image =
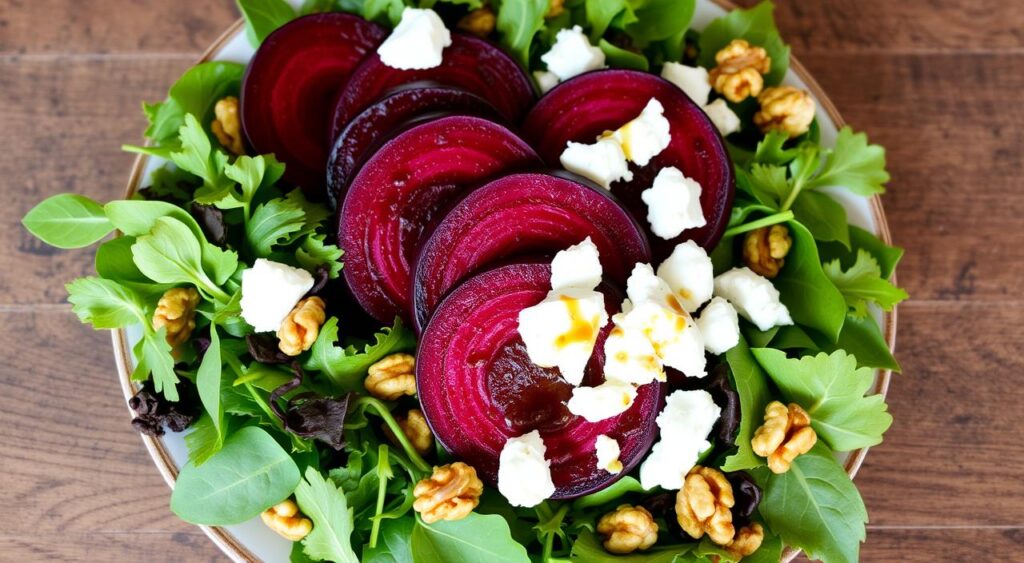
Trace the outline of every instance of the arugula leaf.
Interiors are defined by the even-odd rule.
[[[147,323],[145,308],[138,294],[115,281],[96,277],[83,277],[68,283],[65,287],[69,295],[68,300],[72,305],[72,311],[77,315],[81,322],[90,324],[96,329],[109,329],[122,328],[135,323]]]
[[[791,208],[797,221],[804,225],[816,240],[823,241],[835,241],[845,246],[849,246],[849,230],[846,212],[842,205],[826,194],[813,191],[805,191],[795,199]]]
[[[105,242],[97,248],[94,265],[97,273],[101,278],[114,281],[136,293],[144,301],[153,301],[173,286],[169,284],[156,284],[144,276],[134,263],[131,248],[135,241],[135,237],[121,236]]]
[[[530,47],[534,37],[544,26],[544,16],[549,8],[549,0],[517,0],[502,2],[498,10],[496,22],[496,28],[500,36],[500,43],[504,50],[512,56],[525,68],[529,69],[529,61]]]
[[[362,554],[362,563],[412,563],[414,559],[411,543],[411,536],[416,523],[414,517],[406,517],[397,519],[389,519],[382,522],[379,539],[375,547],[364,547]]]
[[[812,188],[831,186],[842,186],[857,194],[867,196],[884,193],[885,189],[884,185],[891,178],[886,170],[885,149],[878,145],[869,145],[865,133],[856,133],[847,125],[839,131],[834,148],[828,151],[829,155],[822,169],[805,187]]]
[[[178,167],[199,177],[203,182],[203,189],[217,191],[229,184],[229,180],[224,176],[224,170],[228,164],[228,156],[222,151],[213,149],[209,138],[194,115],[190,113],[184,116],[184,122],[179,131],[179,137],[181,141],[181,149],[168,155],[171,161],[175,163]]]
[[[320,265],[326,265],[330,268],[329,279],[335,279],[339,276],[343,266],[341,259],[344,253],[338,246],[331,244],[325,244],[326,234],[309,234],[296,250],[295,257],[301,267],[314,272]]]
[[[273,246],[289,242],[293,235],[301,231],[305,223],[305,214],[299,204],[293,200],[278,198],[256,207],[251,219],[245,226],[247,239],[252,250],[256,257],[266,257],[271,254]]]
[[[411,546],[417,562],[428,563],[444,563],[454,561],[486,561],[490,563],[512,562],[523,563],[530,561],[526,549],[512,539],[508,525],[502,516],[492,515],[484,515],[473,512],[463,519],[452,521],[442,520],[428,525],[418,520],[411,534]]]
[[[838,259],[823,264],[823,270],[839,290],[854,316],[861,317],[868,315],[868,303],[875,303],[886,311],[891,311],[894,306],[908,297],[907,293],[882,277],[881,269],[877,261],[868,251],[862,249],[857,252],[856,262],[847,270],[842,270]]]
[[[645,71],[649,71],[649,64],[647,58],[640,54],[619,47],[610,43],[602,38],[598,43],[599,47],[605,55],[608,65],[613,68],[621,68]]]
[[[635,21],[625,26],[626,33],[635,39],[642,42],[658,41],[678,36],[687,29],[696,9],[696,0],[647,0],[638,4],[635,9]]]
[[[285,195],[285,199],[293,203],[303,210],[305,221],[300,233],[301,234],[311,233],[323,225],[324,221],[330,216],[330,212],[326,206],[320,203],[309,201],[301,189],[295,189]]]
[[[31,209],[22,220],[23,226],[32,234],[47,244],[62,249],[82,248],[100,240],[113,231],[114,227],[104,214],[102,206],[87,197],[76,194],[66,193],[49,197]]]
[[[769,528],[780,536],[786,544],[803,549],[809,559],[819,559],[827,563],[855,563],[859,558],[859,544],[866,538],[865,525],[868,519],[867,512],[859,493],[842,466],[837,462],[828,448],[819,443],[807,453],[797,457],[788,472],[776,475],[763,468],[751,472],[765,494],[758,508]]]
[[[163,102],[155,104],[144,104],[143,108],[149,121],[149,126],[144,135],[158,145],[174,147],[180,146],[178,139],[179,130],[185,123],[185,114],[192,114],[205,123],[212,121],[213,108],[217,101],[226,96],[238,93],[246,65],[231,62],[215,61],[199,64],[186,71],[170,89],[167,99]]]
[[[183,284],[195,285],[199,291],[210,298],[225,302],[230,301],[230,297],[213,282],[203,269],[202,258],[202,247],[189,228],[178,219],[171,217],[161,217],[156,220],[149,234],[138,237],[132,248],[135,264],[144,275],[158,283]]]
[[[355,346],[340,347],[336,345],[338,338],[338,317],[330,317],[321,328],[318,336],[311,349],[310,355],[304,364],[304,369],[320,371],[329,378],[337,390],[347,392],[361,391],[363,379],[369,366],[389,354],[413,348],[415,344],[415,336],[406,328],[398,317],[392,327],[386,327],[375,335],[375,343],[365,345],[362,351],[357,350]]]
[[[188,452],[188,458],[190,463],[198,468],[223,447],[224,435],[219,431],[209,414],[204,412],[197,421],[193,424],[189,433],[185,435],[184,439]]]
[[[765,0],[752,8],[744,10],[739,9],[731,11],[726,15],[711,22],[702,33],[698,42],[699,52],[698,62],[702,67],[711,68],[717,66],[714,58],[716,53],[734,39],[745,39],[753,45],[764,47],[771,59],[771,70],[765,77],[765,84],[771,86],[779,84],[788,70],[790,49],[782,40],[773,17],[774,6],[771,1]]]
[[[738,344],[726,352],[726,361],[729,365],[733,384],[739,396],[741,417],[739,431],[736,437],[737,452],[726,459],[721,468],[725,471],[738,471],[765,465],[764,459],[754,453],[750,444],[754,433],[761,423],[766,405],[771,399],[767,376],[752,354],[745,339],[741,336]]]
[[[246,22],[246,35],[252,45],[258,47],[270,33],[296,17],[296,13],[290,4],[284,0],[236,0],[236,3]]]
[[[839,260],[840,264],[845,271],[854,265],[860,250],[864,250],[868,252],[878,261],[883,278],[889,280],[905,251],[900,247],[889,246],[873,234],[857,226],[849,225],[850,243],[848,248],[835,243],[824,243],[819,245],[822,261]]]
[[[846,306],[843,296],[822,269],[814,239],[804,226],[797,222],[791,220],[788,224],[793,244],[785,263],[775,283],[781,294],[781,301],[786,305],[795,321],[820,331],[834,342],[838,337],[846,316]]]
[[[223,408],[221,404],[222,369],[220,341],[216,325],[210,324],[210,343],[197,370],[195,384],[203,406],[210,416],[219,435],[223,437],[226,433],[224,426]]]
[[[314,559],[332,561],[338,563],[358,563],[359,561],[351,546],[351,536],[353,528],[353,517],[345,496],[332,482],[324,478],[316,468],[310,467],[306,469],[304,480],[300,480],[294,491],[300,509],[314,524],[313,529],[302,541],[306,555]]]
[[[177,401],[179,397],[176,386],[179,380],[174,370],[174,359],[172,355],[172,348],[166,340],[166,326],[154,332],[149,322],[143,322],[144,336],[133,348],[133,353],[137,363],[131,375],[131,379],[138,381],[144,381],[151,374],[155,390],[161,393],[170,401]]]
[[[624,11],[632,12],[632,7],[624,0],[585,0],[584,7],[587,21],[591,30],[590,35],[591,43],[596,42],[602,37],[614,18]]]
[[[875,372],[868,368],[857,368],[854,357],[839,349],[830,355],[824,353],[792,360],[781,350],[762,348],[751,351],[758,361],[779,388],[786,400],[802,405],[811,417],[814,430],[836,451],[847,451],[879,444],[882,440],[882,436],[892,423],[892,417],[887,411],[883,395],[864,396],[874,382]]]

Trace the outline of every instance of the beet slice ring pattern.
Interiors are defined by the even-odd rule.
[[[612,185],[612,192],[625,204],[644,227],[650,238],[655,262],[659,262],[668,256],[677,244],[690,239],[710,250],[718,242],[729,220],[735,188],[732,164],[719,133],[705,113],[676,86],[652,74],[627,70],[606,70],[587,73],[559,85],[542,98],[529,113],[524,125],[524,134],[549,166],[560,167],[559,157],[569,141],[591,143],[603,132],[617,128],[639,115],[651,98],[657,98],[662,104],[671,127],[671,141],[668,147],[643,168],[631,165],[634,175],[632,182],[617,182]],[[651,186],[658,171],[669,166],[675,166],[702,185],[701,204],[707,223],[704,227],[684,231],[680,236],[670,240],[662,239],[650,232],[646,205],[640,197],[641,192]]]
[[[564,403],[571,396],[572,388],[555,370],[537,367],[530,361],[518,332],[518,312],[543,300],[550,287],[550,264],[516,263],[490,269],[467,280],[444,299],[424,331],[417,357],[417,389],[422,408],[435,436],[449,452],[474,467],[485,482],[496,485],[499,454],[507,439],[537,429],[544,440],[556,490],[552,498],[572,498],[604,487],[636,467],[656,436],[655,419],[663,403],[665,384],[655,383],[642,386],[633,405],[625,413],[593,424],[570,413]],[[605,434],[620,442],[623,471],[615,476],[597,467],[594,445],[598,435]],[[584,385],[597,385],[603,381],[603,341],[610,329],[608,324],[599,339],[584,378]],[[622,298],[605,286],[598,286],[606,292],[606,303],[615,308]]]
[[[251,61],[244,77],[241,95],[241,119],[245,134],[256,153],[272,153],[286,165],[285,180],[302,187],[308,195],[322,199],[329,140],[328,126],[334,99],[352,71],[367,54],[383,41],[387,32],[380,26],[349,14],[327,13],[301,17],[281,27],[266,37]]]
[[[410,318],[412,271],[416,254],[425,235],[429,234],[439,215],[457,196],[503,173],[539,166],[539,158],[525,142],[503,126],[485,119],[468,116],[449,116],[427,122],[403,132],[388,141],[367,161],[351,183],[339,214],[338,238],[340,247],[346,251],[343,273],[355,298],[366,311],[381,322],[390,323],[396,315]]]
[[[459,33],[452,33],[452,45],[444,49],[441,66],[422,70],[399,70],[386,66],[375,52],[370,54],[353,72],[350,80],[337,99],[334,116],[334,123],[347,123],[391,88],[409,82],[427,80],[459,87],[482,97],[492,104],[508,123],[518,124],[534,102],[535,96],[532,82],[515,61],[497,47],[482,39]]]
[[[590,236],[599,250],[606,277],[623,288],[630,272],[637,262],[650,262],[650,248],[642,229],[624,207],[604,190],[560,176],[537,173],[507,175],[471,192],[448,213],[422,247],[417,265],[413,295],[416,327],[421,330],[444,295],[460,281],[481,268],[515,256],[552,255]]]
[[[415,118],[440,112],[450,112],[481,117],[498,118],[496,110],[483,98],[457,87],[425,82],[414,82],[394,89],[362,112],[346,124],[335,121],[332,125],[335,131],[331,134],[334,141],[327,167],[327,195],[329,204],[335,208],[342,200],[349,183],[362,163],[382,141]]]

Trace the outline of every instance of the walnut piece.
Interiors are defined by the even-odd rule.
[[[564,0],[549,0],[549,8],[545,15],[545,19],[549,19],[557,17],[564,13]]]
[[[479,498],[483,491],[483,485],[474,468],[462,462],[455,462],[451,464],[435,467],[431,476],[418,482],[413,491],[416,499],[413,505],[414,510],[420,513],[423,521],[429,524],[441,520],[458,520],[467,516],[479,504]]]
[[[637,550],[645,550],[653,545],[657,539],[658,527],[651,513],[643,507],[624,504],[618,507],[613,511],[602,516],[597,525],[597,531],[604,536],[603,545],[608,552],[616,554],[627,554]]]
[[[299,301],[282,323],[276,333],[279,340],[279,348],[281,352],[289,356],[296,356],[309,349],[317,338],[321,326],[326,319],[325,304],[321,298],[314,296]]]
[[[754,122],[763,132],[778,131],[787,134],[789,138],[794,138],[808,131],[815,116],[815,102],[808,92],[789,86],[780,86],[765,89],[758,97],[760,108],[753,118]]]
[[[261,514],[261,518],[265,525],[284,538],[294,542],[302,540],[312,529],[312,522],[300,513],[295,502],[288,499],[268,509]]]
[[[737,561],[756,552],[763,540],[764,536],[764,531],[762,525],[756,522],[748,525],[737,531],[734,539],[728,544],[722,547]]]
[[[751,441],[752,448],[755,453],[768,459],[768,468],[778,475],[789,470],[792,462],[797,456],[810,450],[816,442],[816,433],[810,425],[811,420],[806,411],[794,402],[787,406],[778,401],[773,401],[765,408],[764,424],[757,429]]]
[[[434,443],[433,435],[421,410],[417,409],[410,409],[406,416],[396,416],[398,424],[414,449],[423,456],[433,451]],[[400,445],[389,426],[385,424],[382,428],[385,434],[391,442],[397,446]]]
[[[677,519],[682,529],[694,539],[701,539],[706,532],[714,544],[725,545],[732,541],[735,534],[731,510],[735,503],[732,486],[720,470],[697,465],[690,471],[677,495],[675,508]]]
[[[457,28],[482,38],[488,36],[495,30],[496,22],[496,16],[494,12],[491,8],[485,6],[481,8],[473,10],[459,20],[457,24]]]
[[[758,274],[770,279],[776,277],[783,266],[787,255],[792,245],[788,229],[785,225],[778,224],[753,230],[746,235],[743,246],[743,258],[746,266]]]
[[[214,108],[215,119],[211,124],[211,130],[222,146],[235,155],[244,155],[245,151],[241,130],[239,111],[240,104],[238,97],[228,96],[218,101]]]
[[[735,39],[715,54],[717,66],[709,72],[709,80],[714,90],[731,102],[738,103],[750,96],[758,96],[762,91],[764,84],[763,76],[769,72],[771,67],[771,60],[764,48],[750,45],[745,39]]]
[[[200,299],[198,291],[190,287],[186,287],[169,289],[159,299],[152,321],[153,328],[158,330],[162,327],[166,327],[166,340],[173,347],[179,346],[187,341],[195,326],[195,311]]]
[[[368,392],[376,398],[384,400],[395,400],[404,395],[412,396],[416,394],[415,371],[415,357],[409,354],[400,353],[390,355],[370,366],[364,384]]]

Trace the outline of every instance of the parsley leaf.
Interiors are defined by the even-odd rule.
[[[852,313],[856,316],[862,317],[868,314],[868,303],[877,303],[884,311],[891,311],[894,306],[908,297],[907,293],[882,277],[882,272],[877,260],[866,250],[862,249],[857,252],[857,259],[851,267],[844,271],[841,267],[839,258],[823,264],[824,271],[841,293]]]
[[[320,371],[330,379],[339,390],[347,392],[362,391],[362,382],[369,366],[389,354],[413,348],[415,344],[415,339],[412,333],[406,329],[400,319],[396,319],[393,327],[386,327],[375,335],[375,342],[366,344],[361,351],[354,346],[340,347],[336,345],[338,338],[338,318],[330,317],[321,328],[318,336],[304,365],[305,369]]]
[[[862,249],[870,253],[878,262],[884,279],[890,279],[905,251],[901,248],[888,245],[872,233],[853,225],[849,225],[850,246],[845,247],[835,243],[826,242],[819,245],[822,261],[838,260],[844,269],[848,269],[856,262],[858,252]]]
[[[834,148],[828,150],[828,156],[822,169],[814,178],[807,182],[805,188],[814,188],[830,186],[842,186],[857,194],[867,196],[884,193],[885,189],[884,185],[891,178],[885,168],[885,149],[881,146],[868,144],[867,136],[863,133],[854,133],[850,127],[846,126],[839,131]]]
[[[82,322],[90,324],[97,329],[109,329],[122,328],[135,323],[147,323],[147,318],[142,301],[136,293],[114,281],[96,277],[85,277],[74,280],[65,286],[69,295],[67,300],[73,305],[72,310]]]
[[[229,162],[226,154],[219,150],[213,150],[209,139],[199,122],[193,114],[187,114],[184,119],[184,124],[179,131],[179,137],[181,141],[181,151],[171,152],[168,156],[178,167],[199,177],[203,182],[203,189],[214,191],[223,189],[230,182],[224,175],[224,170]]]
[[[166,340],[166,327],[162,327],[155,332],[148,321],[143,322],[144,336],[132,350],[137,363],[130,378],[136,381],[145,381],[151,374],[155,390],[162,393],[169,401],[177,401],[179,397],[176,386],[179,380],[174,370],[174,361],[170,344]]]
[[[348,506],[345,495],[330,481],[324,478],[315,467],[307,467],[304,480],[300,481],[294,492],[298,504],[302,512],[311,519],[314,525],[312,531],[302,540],[305,554],[314,559],[332,561],[339,563],[358,563],[358,559],[351,546],[351,538],[353,527],[353,516]]]
[[[794,149],[785,149],[784,146],[789,139],[787,134],[776,130],[773,130],[768,132],[762,140],[757,145],[753,158],[755,162],[772,165],[784,165],[790,163],[796,156],[798,152]]]
[[[786,400],[804,406],[811,418],[813,427],[820,437],[836,451],[847,451],[875,445],[882,441],[882,435],[893,422],[882,395],[864,396],[874,382],[875,372],[869,368],[858,368],[854,357],[839,349],[830,355],[822,353],[797,359],[788,358],[784,351],[768,348],[760,348],[752,351],[758,361],[779,388]]]
[[[325,243],[326,234],[309,234],[296,250],[295,257],[300,266],[314,272],[318,266],[325,265],[329,266],[329,279],[335,279],[339,276],[343,266],[341,259],[344,253],[338,246]]]
[[[277,198],[259,206],[254,211],[250,220],[245,224],[246,236],[253,253],[258,257],[266,257],[271,254],[273,246],[289,242],[295,234],[299,233],[305,224],[305,214],[301,207],[296,201],[283,198]]]

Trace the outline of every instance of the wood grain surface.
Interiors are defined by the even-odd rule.
[[[1020,420],[1024,410],[1024,202],[1024,106],[1014,96],[1024,88],[1024,11],[1017,0],[781,1],[778,22],[793,49],[852,125],[887,147],[892,181],[884,203],[896,242],[908,250],[898,276],[912,296],[900,309],[898,355],[905,373],[894,377],[888,400],[896,420],[883,445],[872,449],[857,479],[871,516],[863,561],[928,561],[1019,560],[1024,534],[1024,441]],[[130,425],[116,378],[108,336],[79,325],[65,301],[63,283],[92,269],[89,251],[57,252],[33,240],[20,226],[19,218],[39,200],[56,192],[75,191],[103,201],[120,197],[132,158],[117,149],[122,143],[138,141],[144,124],[138,102],[162,98],[167,87],[236,16],[231,0],[0,0],[0,184],[7,202],[0,211],[0,451],[0,488],[9,509],[0,511],[0,560],[197,561],[225,559],[199,530],[177,520],[167,508],[169,492]]]

